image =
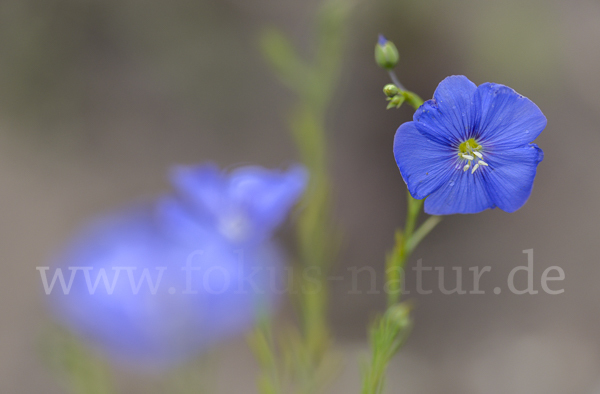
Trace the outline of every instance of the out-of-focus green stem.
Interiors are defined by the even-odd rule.
[[[325,0],[317,16],[317,30],[314,57],[307,62],[284,35],[276,29],[268,29],[263,35],[261,44],[264,54],[279,78],[296,96],[298,101],[289,118],[291,132],[303,163],[310,172],[310,184],[301,204],[297,220],[298,261],[295,267],[295,293],[293,300],[298,309],[301,330],[288,330],[279,350],[285,362],[294,392],[312,394],[319,390],[330,371],[330,349],[332,341],[327,319],[328,296],[327,275],[337,255],[340,238],[339,231],[332,219],[332,191],[327,158],[326,118],[340,74],[345,27],[352,1],[346,0]],[[270,386],[261,385],[261,394],[273,393],[269,387],[278,387],[276,380],[268,371],[270,363],[262,363],[266,380],[270,380]],[[271,347],[271,354],[278,357],[269,341],[263,341],[263,346]]]
[[[116,392],[113,383],[110,369],[106,361],[98,357],[79,340],[65,330],[58,327],[50,331],[44,339],[42,350],[44,358],[48,365],[62,379],[70,393],[75,394],[112,394]]]
[[[279,394],[284,392],[282,386],[280,368],[275,351],[275,346],[272,331],[271,322],[264,316],[262,316],[257,326],[252,334],[248,337],[248,343],[259,363],[261,370],[257,383],[259,392],[265,394]]]

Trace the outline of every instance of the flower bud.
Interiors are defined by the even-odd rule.
[[[389,101],[387,108],[387,109],[394,108],[398,108],[404,103],[405,99],[405,97],[401,94],[399,94],[395,96],[388,99]]]
[[[377,64],[381,67],[390,70],[395,67],[399,60],[399,54],[397,49],[395,45],[390,41],[386,39],[383,35],[379,35],[378,42],[375,47],[375,59]]]
[[[397,86],[393,84],[387,84],[383,89],[384,94],[388,97],[393,97],[399,94],[399,90]]]

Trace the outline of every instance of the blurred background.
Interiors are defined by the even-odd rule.
[[[373,63],[373,47],[379,32],[395,42],[402,57],[397,71],[404,86],[429,99],[438,83],[449,74],[464,74],[477,84],[490,81],[508,85],[534,101],[548,117],[548,127],[536,142],[545,152],[529,203],[513,215],[496,210],[473,215],[447,217],[419,247],[408,264],[422,257],[424,265],[452,267],[492,266],[492,272],[481,279],[485,295],[410,294],[417,304],[415,332],[390,367],[389,393],[600,393],[600,268],[598,264],[600,135],[600,73],[600,3],[591,0],[415,1],[376,0],[358,2],[350,19],[340,85],[329,118],[330,163],[335,191],[335,215],[345,235],[341,257],[333,274],[348,277],[349,269],[370,266],[382,273],[385,253],[393,245],[393,230],[404,221],[405,188],[390,150],[395,129],[413,116],[410,108],[386,111],[382,88],[388,76]],[[320,1],[212,0],[26,0],[0,2],[0,210],[3,220],[0,229],[0,393],[62,393],[66,392],[39,356],[39,342],[50,323],[37,266],[44,265],[85,219],[141,196],[154,195],[168,189],[166,173],[169,166],[213,160],[225,167],[246,162],[277,168],[299,160],[286,126],[286,116],[295,99],[278,83],[258,50],[258,34],[271,24],[283,30],[301,48],[310,54],[312,20]],[[351,294],[351,280],[332,282],[331,321],[344,367],[331,393],[359,392],[360,360],[367,354],[366,324],[385,304],[385,294],[368,294],[369,276],[360,276],[361,294]],[[253,392],[257,366],[242,337],[217,349],[213,376],[217,393]],[[505,285],[510,269],[527,263],[524,249],[534,249],[535,288],[545,267],[560,266],[567,273],[562,295],[495,295],[490,289]],[[128,372],[117,372],[122,393],[148,392],[152,379]],[[425,275],[425,289],[437,286],[437,275]]]

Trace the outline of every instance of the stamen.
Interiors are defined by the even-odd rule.
[[[489,165],[483,159],[483,152],[482,154],[483,147],[476,142],[473,138],[468,139],[468,140],[461,143],[458,148],[458,157],[466,162],[463,167],[463,172],[465,172],[470,168],[473,175],[479,168],[484,166],[489,167]]]

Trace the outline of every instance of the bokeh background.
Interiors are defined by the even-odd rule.
[[[372,51],[378,32],[395,41],[402,56],[398,71],[403,84],[428,99],[441,79],[452,74],[465,74],[477,84],[489,81],[509,85],[538,104],[548,118],[548,127],[536,142],[546,152],[527,206],[512,215],[496,210],[475,215],[447,217],[415,253],[409,264],[422,257],[424,265],[454,267],[493,266],[481,283],[486,295],[412,295],[417,304],[415,332],[390,368],[389,393],[545,393],[600,393],[600,273],[599,256],[600,146],[600,73],[600,3],[591,0],[415,1],[370,0],[357,3],[349,24],[341,81],[329,119],[330,163],[334,180],[336,219],[344,229],[345,243],[334,274],[348,276],[349,268],[371,266],[382,272],[384,253],[391,247],[393,231],[404,219],[405,189],[390,150],[395,129],[413,116],[409,108],[386,111],[381,89],[388,77],[374,65]],[[166,171],[170,165],[212,160],[224,166],[250,162],[278,168],[298,159],[286,126],[286,115],[295,99],[278,83],[258,50],[257,37],[265,26],[276,25],[308,54],[319,1],[265,0],[24,0],[0,2],[0,251],[0,393],[65,393],[39,355],[39,340],[50,325],[37,266],[43,265],[87,218],[141,196],[157,194],[167,188]],[[360,358],[366,356],[366,322],[385,305],[385,294],[349,294],[352,282],[332,281],[331,321],[345,365],[331,393],[359,392]],[[217,393],[253,392],[256,367],[242,337],[217,349],[213,376]],[[504,287],[510,269],[527,263],[523,250],[534,248],[536,289],[543,269],[557,264],[567,273],[562,295],[495,295],[490,289]],[[154,378],[118,371],[119,386],[127,393],[147,392]],[[436,286],[437,276],[426,275],[426,289]],[[360,288],[367,291],[370,278],[361,276]]]

